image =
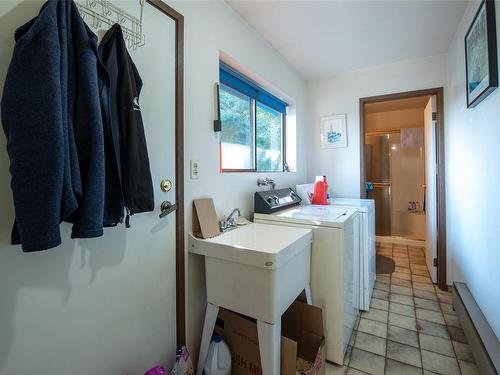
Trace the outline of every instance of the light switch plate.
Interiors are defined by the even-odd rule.
[[[198,161],[194,160],[191,160],[190,163],[190,178],[193,179],[198,179],[199,177],[199,165]]]

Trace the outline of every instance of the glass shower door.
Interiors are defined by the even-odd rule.
[[[365,180],[370,188],[365,189],[367,198],[375,200],[376,224],[376,235],[387,236],[391,236],[391,173],[390,148],[391,134],[377,134],[369,135],[368,133],[365,137]]]

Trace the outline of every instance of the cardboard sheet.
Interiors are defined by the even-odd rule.
[[[197,199],[193,200],[193,233],[196,237],[203,238],[209,238],[214,237],[220,234],[217,217],[214,205],[212,198],[206,198],[202,199]]]

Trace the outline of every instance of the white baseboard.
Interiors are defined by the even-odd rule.
[[[461,325],[469,342],[470,348],[473,354],[479,369],[479,373],[483,375],[498,375],[500,370],[500,342],[491,327],[488,321],[477,304],[466,284],[455,282],[453,285],[453,306],[457,313]]]

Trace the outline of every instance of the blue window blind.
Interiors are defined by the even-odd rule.
[[[288,104],[261,88],[251,80],[224,63],[220,61],[220,82],[264,104],[286,115],[286,108]]]

